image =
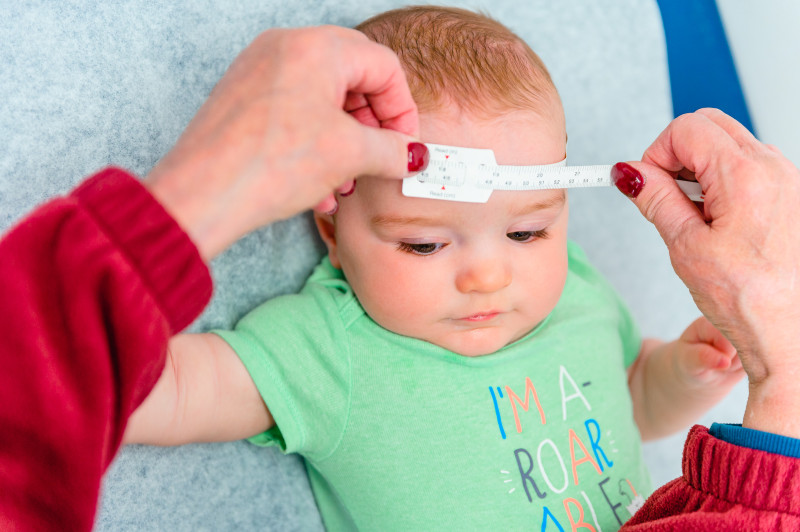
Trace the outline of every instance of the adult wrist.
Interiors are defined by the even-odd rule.
[[[198,177],[197,173],[185,168],[178,169],[170,168],[168,164],[161,163],[142,181],[149,191],[175,220],[187,234],[195,245],[204,261],[208,262],[234,242],[237,238],[229,236],[230,231],[226,231],[230,218],[224,216],[225,199],[204,188],[209,184]]]
[[[748,399],[742,424],[743,427],[794,438],[800,438],[800,398],[796,392],[796,380],[789,374],[766,378],[755,384],[750,383]]]

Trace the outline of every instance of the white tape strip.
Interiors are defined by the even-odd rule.
[[[534,190],[606,186],[613,186],[610,176],[611,165],[566,166],[566,159],[555,164],[524,166],[497,165],[492,150],[465,148],[432,144],[427,144],[432,157],[427,169],[413,177],[405,179],[403,185],[403,194],[407,196],[470,202],[487,202],[493,190]],[[692,201],[703,201],[702,189],[697,182],[678,181],[678,185]]]

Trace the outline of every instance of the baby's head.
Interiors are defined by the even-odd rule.
[[[397,180],[361,179],[353,195],[339,198],[340,209],[335,216],[317,215],[317,224],[334,266],[341,268],[364,309],[379,325],[399,334],[422,339],[468,357],[492,353],[526,335],[550,313],[560,297],[567,274],[566,240],[568,207],[563,190],[513,192],[495,190],[486,204],[404,197]],[[420,137],[423,142],[494,150],[498,164],[526,165],[556,163],[565,157],[566,139],[563,111],[558,94],[542,62],[526,44],[501,24],[484,16],[460,9],[423,6],[390,11],[369,19],[357,27],[370,38],[393,49],[400,58],[420,113]]]

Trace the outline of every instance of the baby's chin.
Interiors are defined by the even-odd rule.
[[[493,354],[500,350],[504,347],[513,343],[524,335],[509,337],[508,333],[498,331],[493,328],[483,328],[466,331],[460,331],[444,338],[430,339],[426,339],[431,343],[448,350],[456,354],[467,357],[479,357]]]

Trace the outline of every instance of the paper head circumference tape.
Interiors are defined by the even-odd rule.
[[[426,144],[430,153],[430,162],[425,171],[403,180],[402,192],[405,196],[478,203],[486,203],[494,190],[534,190],[613,186],[610,176],[611,165],[566,166],[566,159],[552,164],[523,166],[497,165],[492,149],[480,149],[431,144]],[[678,181],[678,185],[692,201],[703,201],[702,189],[697,182]]]

